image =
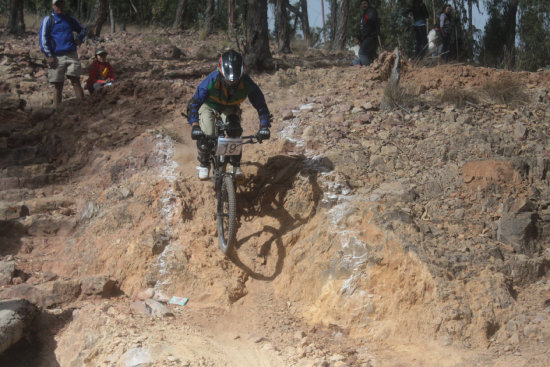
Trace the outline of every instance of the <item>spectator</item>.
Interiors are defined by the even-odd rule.
[[[42,20],[41,27],[39,31],[39,43],[42,51],[47,58],[48,70],[48,80],[55,86],[54,105],[57,109],[62,100],[62,93],[65,76],[68,78],[73,86],[77,99],[82,100],[85,96],[80,82],[81,68],[77,52],[77,48],[84,40],[86,33],[86,29],[74,18],[68,15],[64,12],[65,4],[64,0],[52,0],[52,12]],[[73,32],[77,32],[77,37],[74,39]]]
[[[428,55],[431,56],[437,56],[441,52],[440,31],[440,26],[437,24],[435,24],[428,34]]]
[[[355,56],[354,57],[352,63],[353,66],[360,66],[361,64],[359,58],[359,51],[360,47],[359,42],[357,38],[354,38],[353,43],[354,41],[354,45],[349,47],[348,49],[353,52]]]
[[[425,55],[427,46],[427,20],[429,16],[424,0],[413,0],[412,7],[408,11],[408,13],[412,13],[413,21],[413,26],[416,42],[415,50],[415,54],[418,59],[422,59]]]
[[[359,55],[359,59],[362,66],[368,66],[373,62],[376,57],[378,44],[379,26],[379,21],[376,9],[370,6],[369,0],[362,0],[360,4],[361,10],[362,12],[360,24],[359,33],[356,38],[356,42],[360,43]]]
[[[86,83],[86,89],[92,94],[96,90],[100,89],[105,86],[110,84],[110,83],[114,82],[114,71],[112,66],[107,60],[107,51],[103,48],[98,48],[95,53],[95,59],[89,69],[89,75],[88,79]]]
[[[441,53],[444,59],[448,61],[450,57],[451,28],[451,7],[447,4],[444,9],[440,16],[440,23],[442,42],[442,49]]]

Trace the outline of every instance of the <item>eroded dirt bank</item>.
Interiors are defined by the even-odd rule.
[[[2,220],[0,226],[2,276],[1,298],[26,297],[44,310],[34,325],[35,336],[1,355],[0,361],[23,366],[30,358],[36,365],[87,366],[402,366],[548,366],[547,346],[550,341],[550,283],[547,272],[550,265],[549,106],[550,72],[512,73],[460,65],[425,68],[403,65],[402,85],[416,98],[392,111],[380,110],[391,55],[369,68],[321,67],[318,60],[337,60],[342,55],[314,54],[280,63],[303,64],[256,77],[275,118],[270,142],[246,147],[243,168],[248,178],[238,192],[240,222],[236,257],[228,259],[217,249],[212,186],[195,179],[195,148],[181,113],[200,79],[214,67],[216,51],[224,42],[200,45],[193,35],[143,34],[127,34],[105,41],[120,82],[80,104],[68,98],[59,111],[52,110],[40,55],[32,52],[34,39],[4,40],[0,70],[6,75],[0,125]],[[509,78],[517,80],[526,96],[524,103],[495,101],[483,89],[487,82]],[[460,107],[440,99],[446,91],[469,90],[479,98]],[[244,103],[244,131],[255,132],[257,118],[250,104]],[[173,295],[190,298],[185,307],[166,303]],[[81,50],[84,65],[90,56],[93,44]],[[173,59],[172,45],[184,50],[184,57]],[[33,345],[34,354],[23,356],[20,350]],[[139,42],[150,47],[129,48]]]

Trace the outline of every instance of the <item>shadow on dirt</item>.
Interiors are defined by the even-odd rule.
[[[0,355],[0,366],[13,367],[25,367],[29,366],[44,367],[55,367],[60,366],[55,354],[57,343],[55,340],[55,335],[72,320],[72,310],[64,310],[63,312],[56,314],[44,311],[35,317],[30,328],[30,332],[21,338],[22,339]]]
[[[21,224],[14,220],[9,220],[5,221],[1,220],[0,223],[0,243],[2,243],[2,246],[0,246],[0,256],[12,255],[16,255],[19,251],[22,245],[21,238],[27,235],[27,228]]]
[[[317,181],[318,173],[332,170],[332,164],[326,160],[320,161],[303,157],[279,156],[270,157],[264,166],[258,165],[258,172],[237,195],[239,205],[238,214],[241,221],[251,221],[268,216],[277,220],[279,226],[264,225],[262,229],[246,237],[238,239],[236,247],[230,256],[234,264],[254,279],[269,281],[273,280],[281,273],[286,255],[286,250],[283,236],[307,223],[315,216],[319,202],[322,197],[322,191]],[[259,238],[269,232],[269,238],[262,243],[257,255],[266,258],[271,251],[273,245],[277,246],[277,257],[274,270],[269,276],[255,271],[239,257],[239,249],[246,243],[254,238]],[[294,192],[294,197],[289,197],[289,193],[293,190],[297,190],[296,186],[300,186],[299,191]]]

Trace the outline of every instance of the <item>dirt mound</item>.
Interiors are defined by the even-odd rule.
[[[53,111],[42,60],[30,38],[4,48],[0,69],[6,76],[1,88],[10,94],[0,109],[1,191],[0,224],[2,297],[22,297],[42,301],[43,315],[34,327],[38,334],[35,361],[57,361],[60,365],[249,366],[393,366],[402,363],[412,366],[546,366],[549,362],[544,346],[550,341],[549,305],[550,229],[548,72],[512,73],[463,65],[443,65],[426,68],[404,63],[401,84],[418,95],[410,107],[381,112],[379,107],[392,57],[388,52],[369,68],[342,66],[341,55],[313,51],[304,57],[290,56],[276,60],[281,68],[274,73],[255,76],[275,117],[271,141],[245,147],[242,167],[248,179],[237,191],[239,219],[236,252],[228,258],[218,250],[212,183],[196,180],[196,149],[187,124],[180,115],[201,79],[214,68],[216,52],[225,46],[223,36],[206,45],[192,34],[153,33],[141,34],[124,33],[105,40],[119,82],[78,104],[67,87],[62,108]],[[481,102],[460,106],[440,100],[444,90],[460,88],[482,93],[485,81],[511,75],[522,84],[529,101],[519,105],[503,105],[484,94]],[[248,102],[243,105],[244,133],[257,131],[257,113]],[[24,365],[16,351],[0,357],[0,362]],[[81,48],[82,62],[88,61],[95,44]],[[189,299],[185,306],[169,303],[173,295]]]

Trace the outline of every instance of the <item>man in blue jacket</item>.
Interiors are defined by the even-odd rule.
[[[270,139],[271,116],[263,94],[260,89],[245,72],[245,67],[242,55],[232,49],[222,53],[216,70],[210,74],[199,85],[193,97],[187,107],[187,113],[188,121],[192,128],[191,138],[197,141],[199,166],[197,166],[199,180],[204,180],[208,178],[210,165],[210,152],[203,140],[204,135],[213,135],[217,113],[221,115],[223,121],[228,124],[231,130],[228,135],[240,136],[242,132],[241,123],[241,110],[239,105],[248,97],[252,105],[258,112],[260,122],[259,139]],[[242,181],[244,175],[240,167],[241,155],[237,156],[230,156],[230,162],[233,167],[235,175],[238,181]]]
[[[62,93],[65,76],[68,78],[73,86],[77,99],[82,100],[85,96],[80,82],[81,66],[78,57],[77,48],[83,41],[86,34],[86,30],[74,17],[70,16],[64,12],[65,6],[64,0],[52,0],[52,13],[43,19],[39,33],[39,43],[42,51],[47,58],[48,70],[48,80],[55,86],[54,105],[57,109],[62,100]],[[73,35],[73,32],[77,33],[76,39]]]

